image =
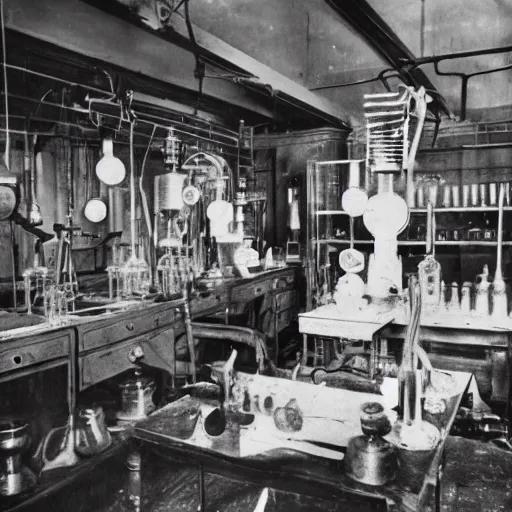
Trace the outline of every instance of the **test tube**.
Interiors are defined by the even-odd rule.
[[[471,184],[471,206],[475,207],[479,206],[478,202],[479,196],[479,185],[477,184]]]
[[[480,199],[481,205],[482,207],[486,207],[488,203],[487,196],[487,184],[481,184],[479,185],[480,193]]]
[[[428,195],[429,201],[432,205],[435,208],[437,204],[438,184],[436,183],[431,183],[428,188]]]
[[[443,188],[443,207],[448,208],[451,206],[451,193],[450,195],[451,190],[450,186],[446,184],[445,184]]]
[[[497,184],[495,183],[490,183],[489,186],[489,205],[492,206],[496,206],[497,204]]]
[[[452,185],[451,189],[452,201],[452,206],[455,207],[459,207],[460,205],[459,189],[459,185]]]
[[[470,201],[470,185],[465,184],[462,188],[462,206],[466,208],[469,207]]]

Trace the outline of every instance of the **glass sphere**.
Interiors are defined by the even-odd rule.
[[[343,210],[347,212],[350,217],[357,217],[361,216],[365,212],[368,202],[368,197],[365,191],[355,187],[351,187],[344,192],[342,196],[342,206]]]
[[[126,173],[125,167],[122,161],[118,158],[112,155],[104,155],[96,165],[96,175],[101,181],[107,185],[112,186],[116,185],[122,182],[125,177]]]

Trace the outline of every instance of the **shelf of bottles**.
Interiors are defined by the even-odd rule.
[[[494,228],[497,222],[498,206],[471,206],[469,207],[434,207],[434,212],[437,216],[437,224],[435,246],[497,246],[497,234]],[[320,237],[317,241],[322,244],[349,244],[348,233],[348,217],[346,211],[333,209],[329,210],[317,210],[315,214],[317,218],[347,217],[347,221],[331,221],[328,234],[332,236],[324,236],[320,229]],[[408,228],[399,237],[398,246],[425,246],[425,236],[424,232],[427,208],[415,208],[410,210],[411,220]],[[373,244],[373,238],[364,236],[357,238],[358,234],[367,234],[363,226],[356,230],[355,244]],[[512,246],[512,230],[504,230],[503,246]],[[512,206],[504,206],[504,212],[512,212]],[[459,214],[455,217],[447,218],[447,214]],[[449,226],[444,229],[443,225]]]

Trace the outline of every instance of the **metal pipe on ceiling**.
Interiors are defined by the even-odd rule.
[[[51,75],[26,68],[6,63],[6,68],[22,72],[48,79],[57,81],[64,84],[75,87],[80,87],[84,89],[111,97],[113,93],[95,87],[64,79]],[[169,113],[173,115],[191,117],[196,122],[202,123],[211,126],[211,122],[204,120],[199,117],[195,117],[188,114],[173,111],[169,109]],[[235,135],[238,133],[226,128],[215,125],[217,130],[225,130],[228,134],[222,134],[216,131],[214,132],[220,136],[227,137],[230,135]],[[211,131],[206,128],[194,127],[195,129]],[[192,126],[181,122],[185,126]],[[171,122],[179,123],[180,122],[172,120]],[[233,137],[233,139],[238,140]]]
[[[85,114],[90,113],[87,109],[72,107],[47,101],[46,100],[42,101],[37,99],[14,94],[9,93],[9,97],[25,101],[29,101],[50,106],[61,109],[71,110],[78,113]],[[186,131],[179,128],[175,128],[176,132],[186,135],[198,140],[202,140],[207,142],[232,148],[237,149],[239,144],[230,144],[226,142],[200,136]],[[151,126],[156,126],[167,130],[173,124],[173,120],[169,120],[169,124],[165,125],[153,122],[139,117],[138,120]],[[111,114],[95,112],[107,117],[117,119],[118,117]],[[150,136],[139,131],[137,135],[148,137]],[[55,120],[55,124],[59,124],[60,120]],[[188,125],[192,130],[197,128],[189,125]],[[136,113],[140,116],[146,114],[140,113]],[[5,93],[1,91],[0,95],[4,95]]]
[[[92,128],[88,128],[79,124],[44,118],[36,117],[29,118],[34,121],[78,128],[82,130],[92,130]],[[71,138],[67,134],[63,135],[56,132],[43,131],[33,131],[27,131],[25,132],[30,135],[39,135],[55,137],[63,136],[67,138]],[[223,151],[223,155],[235,158],[239,156],[242,159],[250,161],[251,157],[244,155],[238,155],[234,153]],[[9,114],[10,119],[11,118],[27,120],[26,116]],[[133,132],[140,137],[150,138],[152,135],[141,132]],[[102,140],[101,138],[93,138],[87,137],[87,140],[101,144]],[[24,134],[25,131],[15,130],[8,130],[12,133],[17,134]],[[117,139],[116,143],[124,145],[128,145],[128,142]],[[165,137],[159,137],[154,139],[152,140],[164,142]],[[147,124],[153,124],[154,128],[168,128],[161,125],[154,125],[152,122]],[[74,136],[73,139],[79,140],[83,140],[83,137]],[[207,140],[213,144],[217,144],[217,142],[209,139]],[[147,146],[139,144],[135,147],[145,147]],[[5,118],[5,114],[0,114],[0,118]],[[122,131],[126,131],[124,127]],[[234,146],[229,146],[235,148]]]
[[[436,114],[444,113],[451,118],[453,115],[449,107],[425,73],[420,69],[404,70],[402,62],[408,59],[415,60],[414,56],[403,42],[369,4],[366,0],[325,0],[329,6],[352,26],[386,62],[392,65],[403,78],[406,83],[416,88],[422,85],[429,91],[434,93],[434,100],[429,104],[429,108]]]

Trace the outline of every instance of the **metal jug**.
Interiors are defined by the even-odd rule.
[[[152,378],[147,376],[143,376],[140,370],[136,369],[133,374],[120,384],[121,396],[121,410],[116,413],[116,417],[122,421],[136,421],[145,418],[155,409],[155,405],[151,399],[156,388],[156,384]]]
[[[95,407],[79,409],[77,413],[75,432],[75,451],[84,456],[88,456],[98,454],[110,446],[112,440],[109,432],[106,427],[104,413],[102,407]]]

